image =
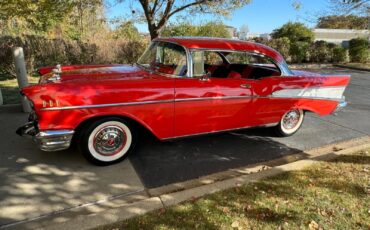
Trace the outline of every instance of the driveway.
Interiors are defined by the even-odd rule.
[[[336,116],[320,117],[312,113],[308,113],[300,130],[291,137],[280,138],[274,137],[274,133],[269,129],[252,129],[234,132],[218,134],[179,140],[167,143],[161,143],[152,138],[147,138],[138,153],[130,157],[131,162],[146,187],[156,187],[180,181],[188,180],[212,173],[260,162],[266,161],[299,151],[305,150],[340,141],[370,135],[370,72],[351,70],[340,68],[321,69],[320,73],[329,74],[352,75],[351,82],[345,93],[346,99],[350,104]]]
[[[71,208],[80,205],[141,192],[146,188],[151,188],[186,180],[229,169],[265,161],[323,145],[354,138],[370,135],[370,72],[333,68],[319,71],[325,73],[352,74],[351,82],[345,93],[349,106],[336,116],[320,117],[313,114],[306,116],[302,129],[292,137],[284,138],[275,138],[270,129],[253,129],[191,138],[167,142],[159,142],[149,135],[144,135],[143,139],[137,153],[131,155],[128,161],[110,167],[98,167],[88,164],[76,150],[48,153],[39,151],[30,141],[15,135],[14,130],[25,121],[27,115],[17,112],[0,112],[0,126],[2,130],[0,137],[0,227],[12,223]]]

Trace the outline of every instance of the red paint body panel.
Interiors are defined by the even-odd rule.
[[[293,76],[271,76],[259,79],[227,78],[212,78],[204,80],[197,78],[176,77],[147,71],[140,67],[128,65],[87,65],[85,66],[62,66],[62,73],[57,81],[49,82],[49,78],[53,77],[52,67],[41,68],[39,72],[43,74],[40,84],[24,88],[22,92],[33,102],[40,130],[76,129],[81,123],[91,118],[105,116],[120,116],[129,118],[141,124],[149,130],[160,139],[164,139],[189,135],[270,124],[279,122],[284,113],[294,108],[311,111],[324,116],[333,113],[339,101],[326,98],[305,98],[311,95],[318,97],[316,89],[338,87],[346,87],[349,82],[350,76],[327,76],[299,71],[295,71]],[[272,58],[277,62],[283,62],[282,56],[274,50],[266,46],[249,42],[219,39],[161,38],[160,41],[177,43],[189,49],[204,49],[241,50],[263,54]],[[278,93],[298,94],[296,96],[282,96]]]
[[[93,68],[110,67],[115,65],[99,64],[101,65],[69,65],[61,66],[61,70],[64,71],[69,71],[79,69],[88,69]],[[56,67],[52,66],[48,66],[46,67],[42,67],[38,69],[38,71],[40,75],[44,75],[48,73],[52,72],[52,70]],[[118,67],[118,64],[117,65]]]

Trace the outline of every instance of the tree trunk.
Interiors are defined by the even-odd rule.
[[[151,41],[152,40],[156,38],[159,37],[159,30],[156,28],[149,28],[150,32]]]

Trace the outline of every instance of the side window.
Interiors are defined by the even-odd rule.
[[[227,54],[227,56],[226,57],[229,62],[229,63],[234,64],[250,64],[251,60],[251,55],[247,55],[249,54],[245,52],[234,52]]]
[[[249,79],[259,79],[272,76],[280,76],[281,74],[280,70],[272,60],[267,57],[261,55],[256,53],[242,52],[231,52],[224,54],[226,58],[230,64],[229,66],[229,70],[235,71],[241,74],[242,78]]]
[[[226,57],[230,64],[242,64],[259,65],[263,65],[271,67],[276,67],[275,64],[266,57],[257,54],[253,54],[245,52],[231,52],[226,55]]]
[[[192,51],[191,56],[192,54],[193,66],[193,76],[195,77],[199,77],[204,75],[205,74],[204,63],[205,65],[204,52],[202,51]]]
[[[205,51],[204,54],[204,59],[205,57],[204,63],[208,65],[219,65],[223,64],[223,60],[220,56],[220,55],[215,52],[211,51]]]

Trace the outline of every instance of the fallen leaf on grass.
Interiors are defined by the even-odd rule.
[[[308,226],[310,230],[318,230],[319,229],[319,225],[317,224],[318,223],[313,220],[312,219]]]
[[[230,211],[231,210],[227,207],[225,207],[221,210],[225,213],[229,213]]]
[[[231,226],[233,228],[238,228],[239,226],[239,222],[238,221],[234,221]]]

